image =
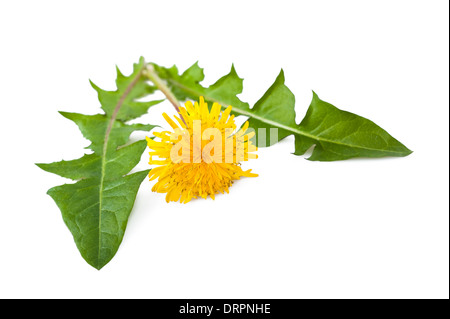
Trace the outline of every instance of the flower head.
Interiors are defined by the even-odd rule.
[[[180,107],[180,116],[174,116],[175,122],[166,113],[162,114],[172,128],[174,132],[166,131],[153,133],[160,141],[156,141],[147,137],[148,146],[151,150],[149,164],[158,166],[152,169],[149,174],[150,180],[158,179],[152,190],[161,193],[167,193],[166,201],[179,201],[186,204],[193,198],[215,198],[215,194],[227,192],[233,181],[238,179],[242,176],[251,177],[259,176],[249,170],[243,171],[239,162],[258,157],[253,152],[257,150],[250,139],[254,136],[254,132],[246,133],[248,129],[248,121],[237,133],[233,114],[230,117],[231,105],[221,113],[221,106],[217,103],[213,103],[211,110],[201,96],[199,103],[186,102],[185,107]],[[156,155],[160,159],[153,159]]]

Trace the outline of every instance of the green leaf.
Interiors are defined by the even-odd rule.
[[[377,157],[399,157],[406,156],[412,153],[410,150],[380,127],[370,120],[349,112],[343,111],[328,103],[323,101],[313,91],[313,99],[305,117],[298,127],[304,133],[295,135],[295,154],[300,155],[304,154],[309,147],[316,145],[312,154],[309,160],[322,161],[332,161],[358,157],[376,158]]]
[[[129,77],[125,77],[116,66],[117,76],[116,82],[117,90],[115,91],[106,91],[101,89],[91,81],[90,82],[93,88],[97,91],[99,100],[105,113],[110,117],[114,116],[118,120],[126,121],[137,118],[147,113],[147,110],[152,106],[161,102],[160,100],[145,102],[136,101],[139,99],[145,97],[154,92],[156,88],[150,85],[140,76],[142,71],[145,66],[145,60],[141,57],[140,62],[134,65],[133,72]],[[114,112],[118,104],[122,105],[121,106],[115,115]]]
[[[203,87],[197,83],[201,82],[204,78],[203,69],[199,67],[197,61],[181,75],[182,76],[178,75],[178,69],[175,65],[170,68],[166,68],[153,64],[155,70],[158,74],[159,77],[169,82],[169,86],[176,97],[180,100],[185,100],[189,98],[198,98],[198,93],[203,92]]]
[[[126,227],[140,184],[148,174],[149,170],[128,174],[138,163],[146,147],[146,142],[142,140],[127,145],[131,133],[136,130],[149,131],[154,125],[126,124],[128,120],[134,119],[146,113],[148,108],[161,101],[141,102],[136,100],[153,92],[154,88],[148,85],[142,72],[146,64],[141,57],[140,63],[134,65],[133,73],[129,76],[125,76],[117,70],[117,91],[104,91],[93,84],[105,114],[87,115],[75,113],[59,112],[66,118],[74,122],[79,128],[85,138],[91,141],[89,148],[94,152],[75,160],[58,162],[47,164],[37,164],[41,169],[77,181],[72,184],[67,184],[51,188],[48,193],[54,200],[61,211],[63,219],[69,229],[82,256],[92,266],[100,270],[114,257],[122,241]]]
[[[330,104],[319,99],[318,95],[313,92],[313,99],[304,119],[298,125],[295,121],[295,98],[293,94],[285,84],[283,69],[272,85],[252,108],[236,96],[243,91],[243,79],[238,76],[233,65],[230,72],[208,87],[204,87],[199,83],[204,79],[203,71],[196,63],[180,75],[175,67],[168,69],[158,66],[154,68],[167,83],[177,98],[181,100],[190,99],[198,100],[201,95],[208,101],[219,103],[222,107],[233,106],[232,114],[248,116],[249,126],[255,130],[258,147],[270,146],[288,136],[295,135],[295,155],[303,155],[310,147],[315,146],[312,155],[307,159],[317,161],[333,161],[359,157],[367,157],[371,158],[391,156],[397,157],[406,156],[412,153],[410,150],[380,127],[371,121],[355,114],[341,110]]]

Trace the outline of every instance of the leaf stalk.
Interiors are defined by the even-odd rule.
[[[144,75],[148,77],[154,84],[166,97],[171,103],[174,107],[177,113],[181,112],[180,111],[180,105],[178,100],[166,84],[157,74],[153,65],[151,64],[147,64],[146,71],[145,69]],[[180,118],[182,119],[184,123],[184,121],[183,117]]]

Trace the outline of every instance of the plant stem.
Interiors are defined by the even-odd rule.
[[[147,65],[146,69],[144,73],[155,85],[166,97],[171,103],[174,107],[178,114],[180,112],[179,107],[180,107],[179,103],[177,99],[166,84],[157,74],[152,64],[147,64]],[[184,123],[184,121],[183,117],[180,118],[182,119]]]

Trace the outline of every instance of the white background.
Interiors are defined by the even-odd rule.
[[[448,298],[449,294],[449,39],[449,2],[444,0],[426,1],[110,1],[2,1],[0,5],[0,57],[1,127],[0,298]],[[216,200],[195,200],[186,205],[165,203],[163,195],[150,192],[153,182],[145,181],[142,185],[121,246],[115,258],[99,272],[89,266],[81,257],[56,205],[46,193],[47,189],[70,181],[38,169],[33,163],[80,158],[88,144],[75,125],[58,114],[58,110],[92,114],[100,111],[95,92],[90,86],[88,78],[104,89],[114,90],[115,64],[128,74],[141,54],[148,60],[167,66],[177,64],[182,71],[197,60],[206,72],[205,84],[210,84],[228,72],[232,63],[245,81],[242,99],[253,104],[272,83],[282,67],[285,71],[286,83],[296,96],[297,122],[304,117],[314,89],[323,100],[372,120],[415,152],[408,157],[373,160],[362,159],[328,163],[312,162],[290,154],[294,149],[292,137],[259,153],[260,158],[244,164],[261,175],[241,180],[232,187],[229,195],[217,196]],[[169,103],[165,101],[139,120],[143,123],[163,124],[161,112],[173,112]],[[148,157],[145,153],[137,169],[146,169]]]

